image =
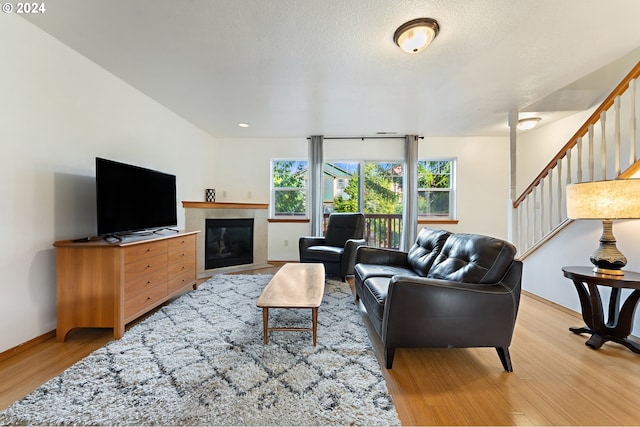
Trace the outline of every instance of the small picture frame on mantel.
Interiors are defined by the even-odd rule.
[[[205,198],[206,202],[211,202],[211,203],[215,202],[216,196],[216,190],[214,189],[206,189],[205,194]]]

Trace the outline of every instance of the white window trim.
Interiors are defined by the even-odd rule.
[[[270,168],[270,179],[269,177],[270,189],[269,218],[274,219],[309,219],[308,186],[308,179],[305,179],[305,187],[274,187],[273,176],[274,178],[274,164],[277,162],[306,162],[308,167],[308,159],[304,158],[272,158]],[[305,199],[305,210],[304,214],[276,214],[275,210],[276,206],[275,196],[277,191],[303,191]]]
[[[451,161],[450,183],[451,187],[447,190],[450,192],[449,203],[450,203],[448,216],[443,216],[427,215],[418,213],[418,218],[424,220],[435,219],[433,220],[442,219],[457,220],[457,158],[453,157],[437,157],[433,158],[419,158],[418,163],[422,162],[443,161]],[[418,191],[422,190],[441,191],[448,191],[443,189],[419,187]]]

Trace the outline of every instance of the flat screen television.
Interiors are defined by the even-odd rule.
[[[97,234],[102,236],[112,235],[116,236],[139,231],[175,227],[177,222],[176,176],[170,174],[102,158],[96,158],[96,191],[97,213]]]

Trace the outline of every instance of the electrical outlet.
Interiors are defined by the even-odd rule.
[[[250,200],[252,197],[252,193],[250,190],[247,194],[247,196]]]
[[[289,246],[289,242],[288,240],[284,240],[284,246],[287,247]]]

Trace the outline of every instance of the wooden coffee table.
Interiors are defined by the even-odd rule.
[[[313,335],[313,345],[316,345],[318,307],[320,306],[323,297],[325,284],[325,271],[322,263],[289,263],[282,266],[269,282],[256,302],[257,307],[263,308],[263,320],[264,344],[268,343],[268,331],[311,331]],[[310,308],[312,312],[312,328],[290,327],[284,328],[274,327],[270,328],[268,322],[269,308]]]

